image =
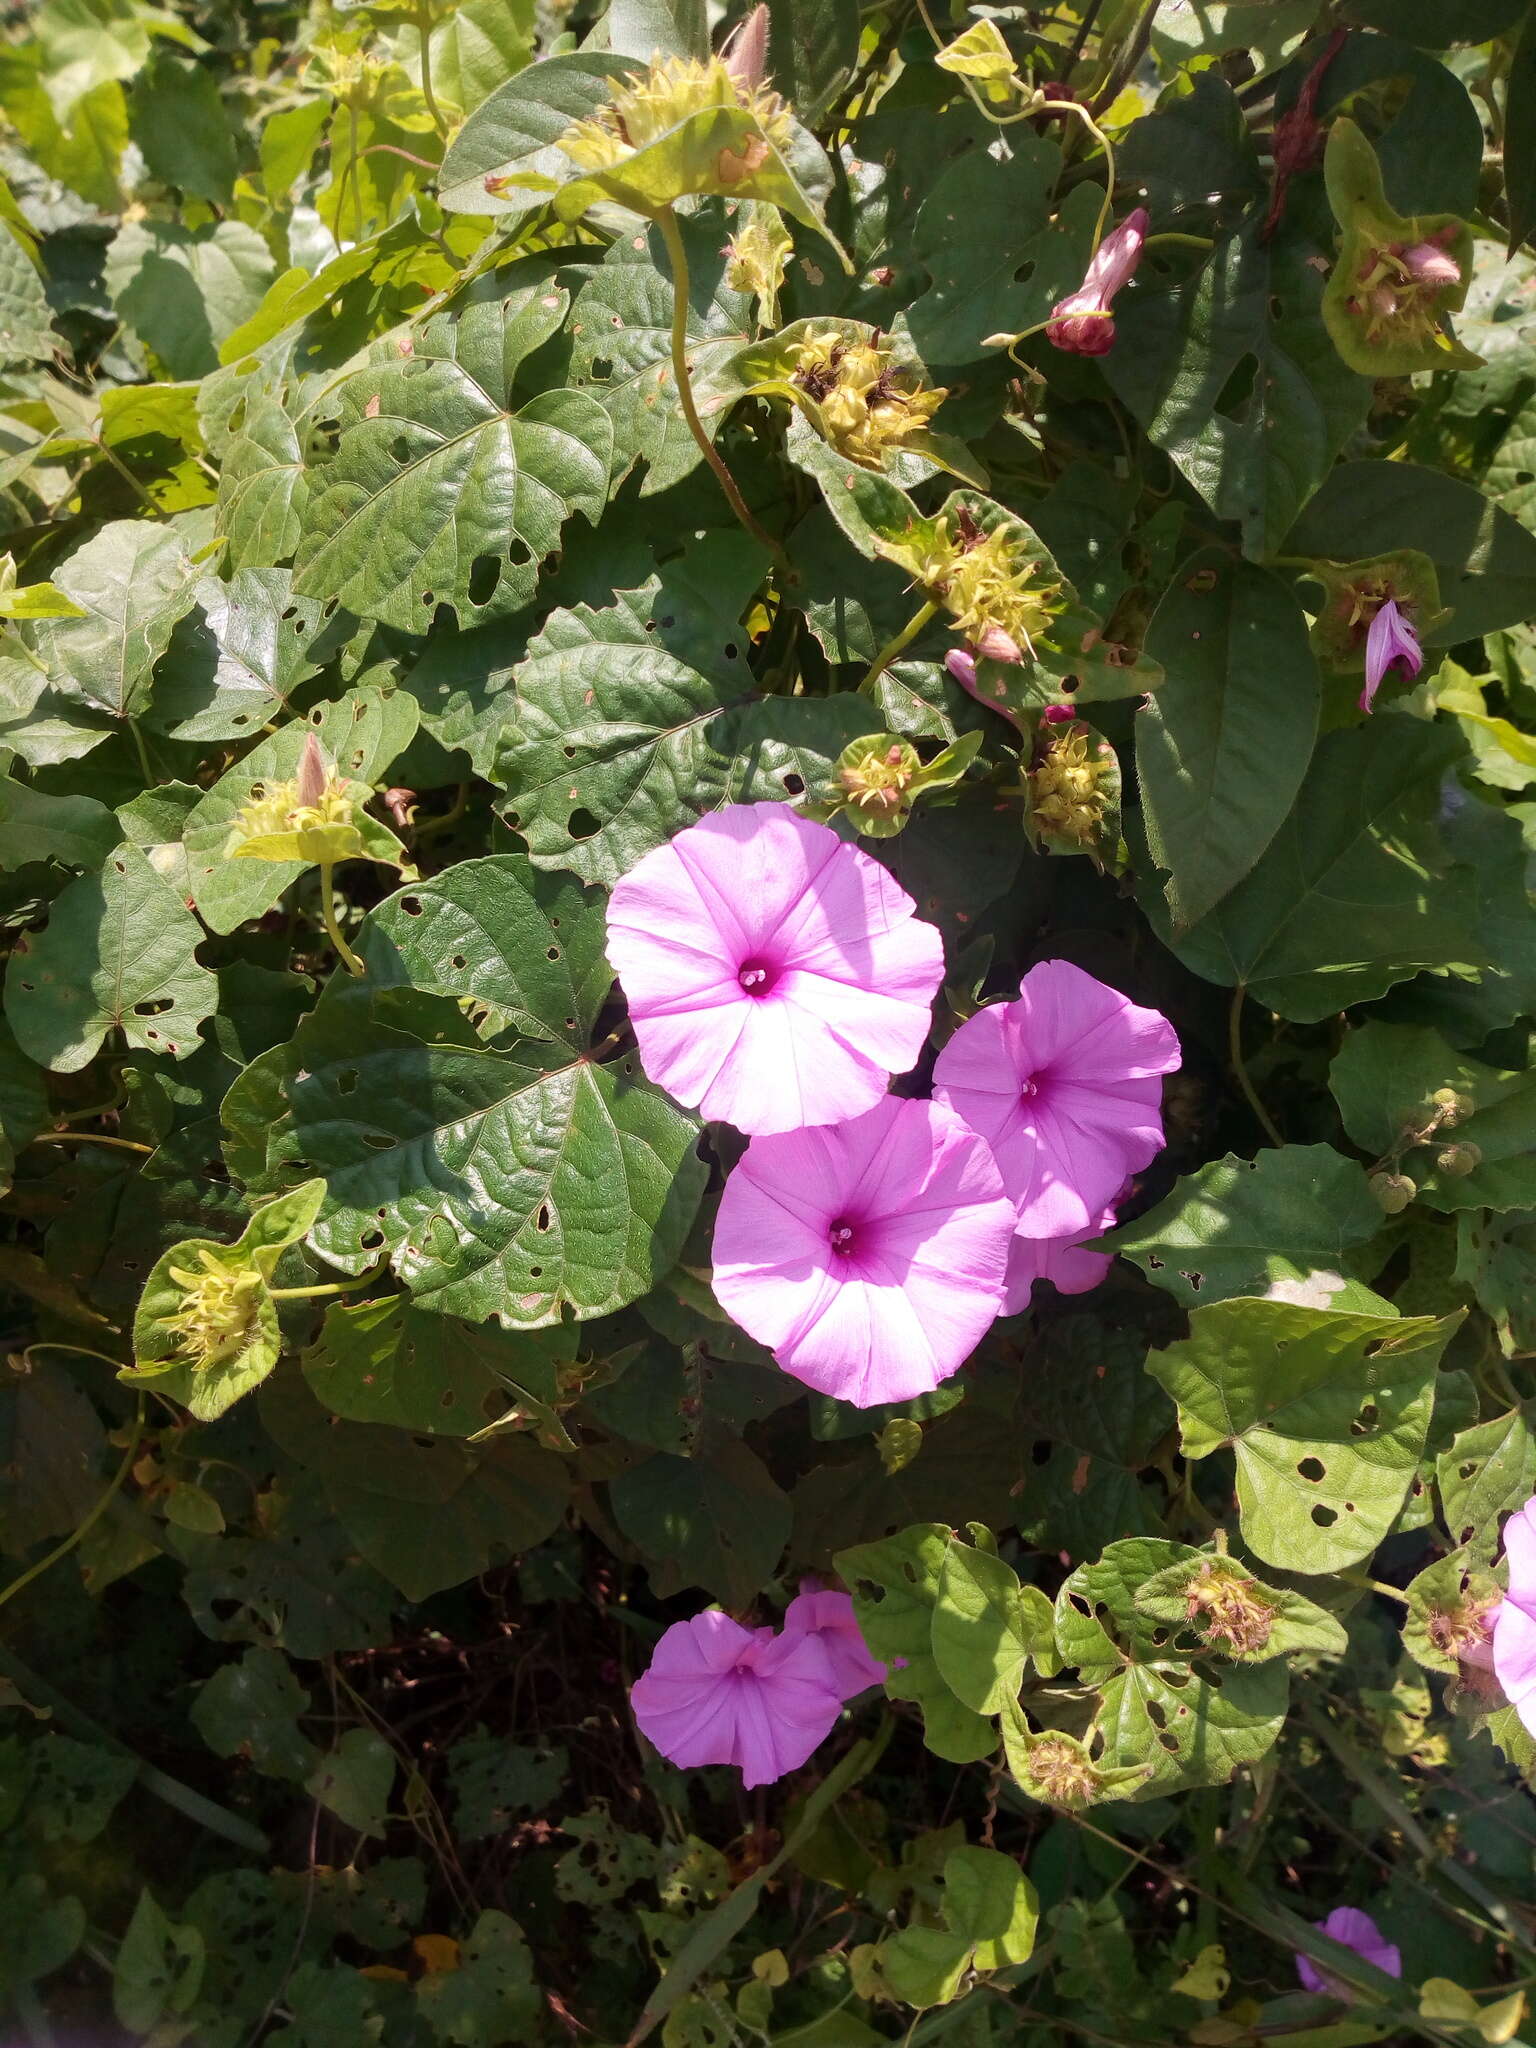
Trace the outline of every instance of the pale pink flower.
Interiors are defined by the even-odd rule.
[[[746,1628],[713,1608],[668,1628],[656,1646],[649,1668],[631,1689],[631,1704],[639,1730],[669,1760],[678,1766],[735,1765],[749,1788],[772,1782],[804,1763],[835,1725],[843,1700],[827,1680],[825,1656],[812,1638]]]
[[[1150,219],[1147,209],[1138,207],[1103,239],[1088,266],[1082,285],[1056,304],[1045,329],[1048,340],[1059,350],[1093,356],[1104,355],[1114,346],[1115,324],[1109,309],[1114,298],[1133,275],[1139,263]]]
[[[977,676],[974,653],[962,648],[951,648],[944,657],[944,666],[953,679],[970,694],[977,695]]]
[[[1036,1283],[1047,1280],[1061,1294],[1087,1293],[1101,1283],[1113,1262],[1113,1255],[1088,1250],[1079,1238],[1040,1239],[1016,1234],[1010,1247],[1003,1314],[1018,1314],[1028,1307]],[[1096,1235],[1113,1227],[1116,1220],[1113,1208],[1104,1211],[1090,1234]]]
[[[1536,1732],[1536,1496],[1507,1518],[1502,1532],[1509,1580],[1505,1594],[1492,1618],[1493,1671],[1503,1692],[1527,1730]]]
[[[1397,1946],[1386,1941],[1375,1921],[1359,1908],[1338,1907],[1315,1925],[1317,1931],[1360,1955],[1362,1959],[1393,1977],[1402,1977],[1401,1953]],[[1299,1952],[1296,1958],[1298,1976],[1308,1992],[1330,1994],[1347,2002],[1354,1996],[1346,1984]]]
[[[816,1646],[822,1659],[828,1684],[844,1701],[885,1680],[886,1667],[870,1655],[858,1626],[851,1596],[842,1590],[821,1588],[814,1580],[804,1580],[798,1595],[790,1602],[784,1617],[783,1634],[800,1636]]]
[[[726,1183],[715,1230],[713,1285],[722,1307],[747,1333],[772,1350],[782,1368],[819,1391],[864,1408],[929,1392],[959,1369],[995,1317],[1002,1300],[1013,1213],[988,1147],[947,1110],[933,1103],[888,1096],[863,1115],[838,1125],[754,1139]]]
[[[1388,598],[1377,609],[1367,631],[1365,666],[1366,681],[1358,701],[1360,710],[1370,712],[1379,687],[1394,666],[1411,680],[1423,667],[1423,656],[1417,636],[1407,617],[1392,598]]]
[[[929,1029],[932,998],[944,974],[942,940],[936,927],[915,917],[913,900],[878,862],[782,803],[763,802],[714,812],[644,857],[613,889],[608,910],[608,953],[624,989],[644,1071],[680,1102],[753,1134],[785,1132],[855,1116],[881,1098],[891,1075],[915,1064]]]
[[[1433,287],[1446,287],[1460,284],[1462,276],[1461,267],[1448,251],[1433,241],[1425,241],[1406,248],[1401,253],[1401,261],[1415,282]]]
[[[1101,1216],[1129,1176],[1148,1164],[1162,1146],[1161,1076],[1177,1069],[1181,1054],[1174,1029],[1159,1012],[1144,1009],[1067,961],[1053,960],[1034,966],[1022,980],[1018,1001],[986,1006],[960,1027],[937,1058],[934,1092],[992,1146],[1008,1194],[1017,1204],[1018,1232],[1028,1238],[1076,1240],[1096,1232]]]

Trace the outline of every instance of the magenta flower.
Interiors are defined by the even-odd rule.
[[[862,1408],[928,1393],[960,1368],[1001,1306],[1013,1213],[988,1147],[947,1110],[933,1103],[888,1096],[861,1116],[837,1125],[753,1139],[726,1184],[715,1229],[713,1285],[722,1307],[745,1331],[773,1351],[780,1365],[807,1385]]]
[[[850,1595],[838,1589],[822,1589],[814,1580],[804,1580],[798,1595],[789,1605],[784,1616],[783,1634],[800,1636],[815,1645],[822,1659],[827,1683],[845,1701],[886,1679],[886,1667],[871,1656],[859,1629]]]
[[[885,1093],[889,1077],[914,1065],[929,1030],[931,1001],[943,974],[942,940],[937,928],[915,917],[913,900],[876,861],[781,803],[766,802],[714,812],[647,855],[614,886],[608,910],[608,952],[624,988],[644,1070],[680,1102],[756,1135],[836,1122],[867,1109]]]
[[[1078,1238],[1041,1239],[1015,1234],[1010,1247],[1003,1313],[1011,1316],[1028,1308],[1035,1284],[1048,1280],[1061,1294],[1079,1294],[1089,1291],[1101,1283],[1113,1262],[1113,1255],[1088,1250]],[[1113,1228],[1116,1218],[1112,1207],[1100,1216],[1091,1235]]]
[[[744,1627],[716,1609],[670,1626],[657,1644],[647,1671],[630,1690],[631,1707],[641,1732],[668,1759],[678,1766],[735,1765],[748,1788],[770,1783],[803,1764],[835,1725],[843,1698],[827,1680],[825,1654],[811,1637]]]
[[[1147,209],[1138,207],[1103,239],[1088,266],[1082,285],[1055,305],[1045,329],[1048,340],[1059,350],[1091,356],[1104,355],[1114,346],[1115,324],[1110,309],[1113,299],[1133,275],[1139,263],[1150,219]]]
[[[1536,1496],[1505,1520],[1503,1536],[1508,1576],[1507,1590],[1492,1618],[1493,1672],[1501,1688],[1526,1728],[1536,1733]]]
[[[1394,1978],[1403,1975],[1399,1947],[1387,1942],[1373,1919],[1360,1909],[1349,1907],[1334,1908],[1323,1921],[1315,1924],[1317,1931],[1357,1953],[1365,1960]],[[1349,1987],[1305,1956],[1298,1953],[1296,1960],[1298,1974],[1305,1989],[1315,1993],[1327,1993],[1346,2001],[1353,1997]]]
[[[1423,656],[1417,636],[1407,617],[1392,598],[1387,598],[1375,612],[1367,632],[1365,665],[1366,681],[1358,701],[1360,710],[1370,712],[1377,692],[1388,673],[1395,667],[1411,680],[1418,675],[1423,665]]]
[[[1178,1068],[1181,1050],[1173,1028],[1159,1012],[1143,1009],[1067,961],[1053,960],[1034,966],[1022,980],[1018,1001],[986,1006],[960,1027],[937,1058],[934,1093],[990,1143],[1009,1196],[1017,1203],[1018,1232],[1027,1238],[1075,1241],[1098,1231],[1100,1219],[1129,1176],[1150,1162],[1162,1145],[1161,1076]]]

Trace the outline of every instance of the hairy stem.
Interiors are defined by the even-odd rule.
[[[910,621],[880,649],[858,686],[859,694],[873,695],[875,686],[885,670],[919,635],[936,614],[938,607],[935,602],[929,601],[919,608]]]
[[[449,129],[435,97],[431,73],[430,41],[431,29],[431,13],[428,5],[419,5],[417,12],[417,23],[420,42],[422,93],[429,113],[440,136],[446,139]]]
[[[731,508],[750,536],[768,551],[775,561],[783,563],[783,551],[752,514],[731,472],[709,436],[697,410],[687,356],[687,318],[690,284],[689,269],[681,230],[674,210],[667,206],[657,217],[672,274],[674,304],[671,331],[671,359],[679,400],[686,422],[701,453],[720,483]]]
[[[363,964],[348,944],[340,929],[336,914],[332,879],[333,863],[321,862],[320,869],[322,914],[326,930],[340,959],[348,971],[355,976],[361,977],[366,971]]]

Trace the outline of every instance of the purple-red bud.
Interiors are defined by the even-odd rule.
[[[1046,328],[1047,339],[1060,350],[1092,356],[1106,354],[1114,343],[1115,327],[1110,311],[1112,301],[1134,273],[1139,263],[1149,223],[1148,210],[1138,207],[1104,238],[1087,267],[1082,286],[1055,305]]]

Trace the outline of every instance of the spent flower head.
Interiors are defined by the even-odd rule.
[[[591,117],[578,120],[559,137],[558,146],[581,170],[602,172],[617,169],[640,150],[663,137],[694,116],[717,109],[748,112],[760,132],[759,145],[767,157],[763,139],[778,147],[788,143],[791,131],[790,113],[781,98],[731,52],[704,60],[657,55],[646,72],[616,83],[612,100]]]
[[[1053,851],[1085,853],[1099,860],[1107,842],[1118,838],[1121,777],[1118,759],[1112,746],[1088,724],[1069,720],[1043,720],[1038,730],[1033,764],[1024,774],[1029,803],[1028,826],[1033,840]]]
[[[1270,1639],[1276,1610],[1257,1583],[1236,1566],[1217,1560],[1207,1560],[1186,1591],[1186,1615],[1211,1647],[1241,1656],[1263,1649]]]
[[[924,387],[917,369],[897,363],[892,352],[874,340],[860,341],[835,330],[810,333],[795,351],[789,380],[813,403],[822,433],[832,447],[862,465],[880,468],[886,455],[923,434],[948,393],[943,388]]]
[[[253,1266],[234,1266],[207,1247],[198,1247],[196,1267],[169,1265],[169,1276],[183,1292],[183,1305],[177,1313],[161,1318],[166,1328],[174,1332],[177,1352],[199,1372],[238,1354],[253,1335],[264,1290],[263,1275]]]

